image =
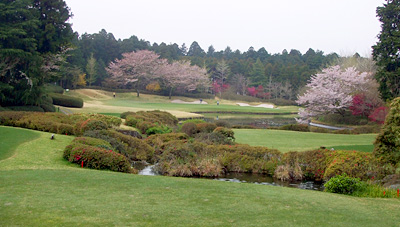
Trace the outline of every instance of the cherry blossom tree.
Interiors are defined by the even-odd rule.
[[[145,50],[139,50],[141,51],[126,53],[122,54],[123,58],[122,59],[118,59],[111,63],[106,70],[111,76],[110,80],[119,85],[126,85],[130,83],[135,83],[137,92],[137,96],[139,97],[139,89],[145,84],[149,81],[160,77],[165,65],[167,65],[167,59],[160,59],[158,54],[151,51]]]
[[[305,86],[309,89],[304,94],[298,97],[297,103],[306,107],[299,110],[299,122],[307,122],[312,117],[325,114],[336,113],[340,114],[344,116],[345,111],[352,105],[353,95],[360,93],[366,92],[367,86],[370,77],[367,72],[362,73],[358,72],[354,67],[350,67],[343,70],[338,66],[333,66],[323,70],[322,73],[312,76],[310,82]]]
[[[187,91],[193,91],[203,86],[204,87],[208,86],[209,82],[207,72],[206,70],[195,65],[191,66],[189,61],[177,61],[170,64],[165,64],[161,69],[161,79],[163,83],[169,90],[169,99],[171,99],[172,94],[173,90],[178,88]]]

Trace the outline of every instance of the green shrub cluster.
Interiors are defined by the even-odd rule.
[[[78,122],[80,121],[82,122],[87,120],[90,119],[101,121],[107,125],[107,127],[111,128],[112,127],[118,127],[121,125],[122,121],[120,118],[113,116],[100,114],[92,113],[80,113],[76,114],[70,115],[70,117],[74,122]]]
[[[209,145],[196,141],[190,141],[186,140],[187,134],[180,134],[173,137],[172,134],[167,137],[161,138],[155,136],[148,141],[156,147],[156,152],[155,159],[158,163],[155,169],[162,174],[173,176],[194,176],[215,177],[227,172],[250,172],[268,174],[272,175],[276,167],[279,163],[281,155],[279,151],[270,149],[263,147],[252,147],[248,145]],[[181,140],[172,140],[174,137]]]
[[[89,168],[102,170],[102,169],[120,172],[131,173],[133,172],[131,166],[126,157],[111,150],[104,149],[104,148],[75,143],[66,147],[64,151],[64,158],[72,163],[82,164],[83,161],[83,166]]]
[[[55,93],[62,94],[64,93],[64,89],[60,86],[55,85],[51,84],[48,84],[44,86],[45,89],[47,93]]]
[[[308,125],[302,124],[290,124],[282,126],[278,129],[283,130],[297,131],[304,132],[310,132],[310,129]]]
[[[157,110],[153,111],[146,111],[148,112],[140,111],[135,113],[131,112],[127,112],[120,115],[126,118],[125,124],[132,127],[136,127],[141,133],[145,133],[149,135],[161,133],[167,133],[172,132],[171,126],[176,126],[178,122],[177,118],[170,114],[170,113]]]
[[[133,127],[136,127],[136,124],[142,121],[145,121],[153,123],[157,123],[161,125],[166,125],[173,126],[177,125],[178,121],[176,117],[171,114],[167,112],[156,110],[152,111],[148,111],[146,112],[144,111],[140,111],[135,113],[131,112],[122,113],[121,116],[126,116],[126,124]]]
[[[19,127],[61,134],[74,135],[81,135],[85,131],[90,130],[107,128],[120,125],[121,119],[111,116],[107,116],[99,114],[79,114],[67,115],[60,113],[50,113],[28,112],[2,111],[0,114],[0,124],[3,125]]]
[[[23,112],[5,111],[0,113],[0,124],[5,125],[25,128],[42,131],[61,134],[74,134],[73,121],[66,115],[59,113],[50,113],[28,112]]]
[[[82,108],[83,106],[83,101],[81,98],[73,97],[56,93],[52,93],[48,95],[53,99],[53,104],[56,105],[68,107]]]
[[[318,181],[327,180],[338,175],[346,174],[350,177],[357,177],[363,180],[376,179],[381,179],[388,174],[394,172],[394,168],[389,165],[381,165],[379,159],[377,159],[370,153],[354,151],[333,151],[325,149],[320,149],[318,150],[299,152],[290,152],[283,155],[283,166],[278,166],[278,172],[275,172],[275,176],[283,180],[294,179],[301,174],[304,178]]]
[[[397,198],[397,191],[393,189],[386,188],[378,184],[374,184],[369,181],[362,181],[358,178],[350,177],[346,174],[342,174],[331,178],[331,179],[324,184],[325,191],[335,193],[341,194],[345,194],[360,197],[386,198]]]
[[[347,176],[346,174],[341,174],[343,175],[338,175],[334,177],[330,178],[330,180],[324,184],[325,190],[328,192],[336,193],[341,194],[351,194],[356,191],[361,189],[363,187],[362,183],[359,178],[355,178]]]
[[[127,157],[130,162],[139,161],[145,161],[153,163],[154,149],[150,146],[143,140],[127,135],[121,133],[114,130],[94,130],[92,131],[86,131],[83,135],[85,136],[97,138],[104,140],[108,142],[115,148],[116,152],[120,153]]]
[[[43,108],[39,106],[7,106],[7,107],[8,110],[17,111],[35,112],[45,112]]]

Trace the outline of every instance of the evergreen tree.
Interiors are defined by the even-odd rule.
[[[400,96],[400,27],[400,18],[399,14],[400,10],[400,0],[387,0],[387,3],[382,7],[377,7],[377,15],[381,23],[381,31],[378,37],[379,40],[377,44],[373,46],[373,57],[379,67],[376,74],[376,78],[380,84],[380,89],[383,99],[391,99]]]

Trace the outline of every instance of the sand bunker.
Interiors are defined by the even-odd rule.
[[[171,103],[175,103],[188,104],[208,104],[207,102],[203,101],[200,103],[200,100],[190,102],[186,102],[178,99],[174,100],[172,100]]]
[[[237,105],[242,106],[258,107],[265,108],[274,108],[274,105],[270,104],[261,104],[254,106],[251,105],[246,103],[236,103]]]

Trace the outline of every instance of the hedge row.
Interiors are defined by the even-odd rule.
[[[82,135],[86,130],[102,129],[109,128],[113,126],[117,126],[121,123],[121,119],[111,116],[107,116],[99,114],[81,114],[65,115],[61,113],[50,113],[28,112],[4,111],[0,113],[0,125],[3,125],[19,127],[48,132],[61,134],[76,135]]]
[[[68,96],[56,93],[52,93],[48,95],[53,99],[53,103],[54,105],[58,105],[68,107],[82,108],[83,106],[83,100],[80,98]]]
[[[76,163],[88,168],[97,169],[102,170],[102,169],[120,172],[130,173],[134,172],[130,164],[125,156],[104,148],[92,146],[76,143],[67,146],[64,151],[64,158],[72,163]]]

